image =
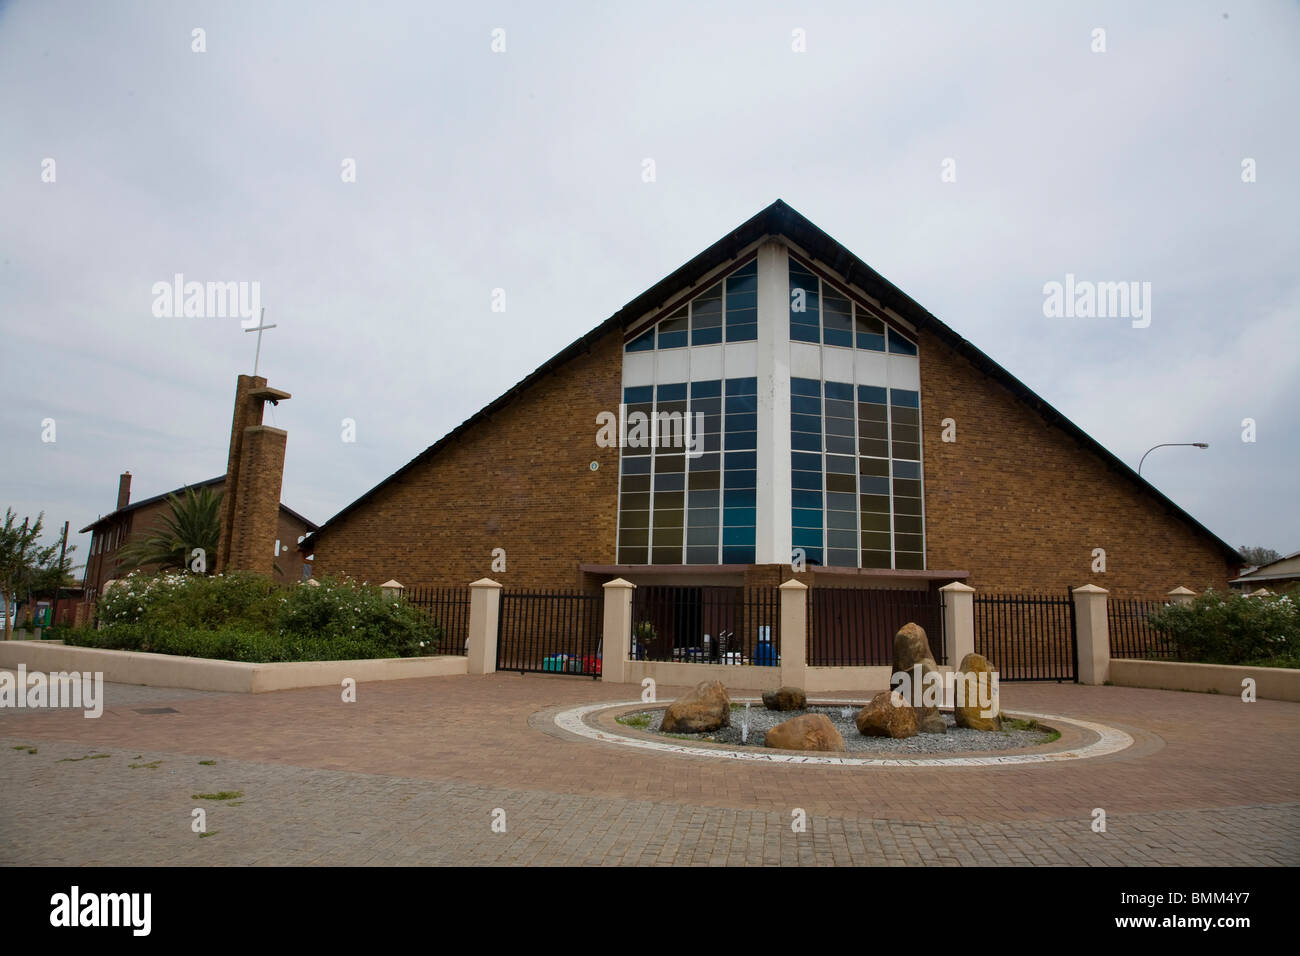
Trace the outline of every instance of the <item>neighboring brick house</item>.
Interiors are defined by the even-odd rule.
[[[86,601],[94,601],[101,592],[104,582],[122,577],[134,568],[120,560],[121,551],[130,541],[149,535],[169,508],[168,500],[171,495],[181,496],[189,489],[214,488],[219,494],[225,486],[225,475],[187,486],[134,503],[130,502],[131,474],[125,472],[120,478],[116,509],[81,529],[81,533],[92,532],[83,583]],[[276,540],[266,541],[267,551],[273,551],[279,541],[277,581],[295,581],[301,579],[303,562],[297,550],[299,539],[315,530],[317,526],[281,503]]]
[[[1229,582],[1232,588],[1247,593],[1265,589],[1280,594],[1300,583],[1300,550],[1269,563],[1249,570]]]
[[[511,587],[592,588],[618,574],[636,583],[767,584],[789,577],[792,554],[801,553],[810,568],[801,578],[839,585],[932,587],[957,579],[983,590],[1063,592],[1066,587],[1094,582],[1124,596],[1158,597],[1177,586],[1222,588],[1243,563],[1237,553],[996,363],[780,200],[648,290],[332,518],[302,544],[318,574],[346,574],[375,583],[394,577],[406,585],[460,585],[488,575]],[[674,447],[632,447],[640,437],[638,412],[671,424],[674,412],[699,425],[695,458]],[[625,411],[627,443],[598,441],[603,423]],[[494,549],[505,550],[506,571],[493,571]],[[1105,550],[1105,573],[1092,571],[1097,548]]]

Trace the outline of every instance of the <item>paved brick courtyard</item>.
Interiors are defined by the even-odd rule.
[[[1062,714],[1116,726],[1134,737],[1134,747],[1112,756],[1053,764],[966,768],[858,768],[752,764],[644,752],[565,736],[548,719],[555,710],[593,701],[634,699],[638,689],[574,678],[501,674],[361,684],[356,704],[344,704],[333,687],[244,696],[108,684],[104,717],[88,721],[78,712],[0,710],[0,864],[517,864],[521,863],[672,864],[1198,864],[1295,865],[1300,862],[1300,705],[1209,695],[1076,685],[1003,685],[1003,708]],[[192,799],[192,793],[243,790],[237,805]],[[194,807],[207,808],[209,837],[201,838],[189,828]],[[1094,834],[1090,825],[1095,806],[1107,810],[1108,832]],[[792,809],[807,811],[807,832],[791,831]],[[505,833],[491,829],[496,808],[505,810]]]

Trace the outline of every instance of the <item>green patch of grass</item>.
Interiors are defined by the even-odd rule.
[[[111,757],[110,754],[95,753],[76,758],[61,758],[59,762],[77,762],[90,759],[101,759]]]
[[[38,748],[30,745],[16,745],[12,747],[12,749],[21,751],[25,751],[28,755],[32,755],[38,753]]]
[[[199,834],[200,839],[208,837],[213,836],[221,831],[211,831],[209,832],[203,832]]]
[[[1002,722],[1003,733],[1008,733],[1012,731],[1033,731],[1042,733],[1047,735],[1043,743],[1050,743],[1059,739],[1061,735],[1059,731],[1041,724],[1035,719],[1026,720],[1017,718],[1003,717]]]
[[[144,763],[135,763],[129,764],[129,768],[134,769],[140,768],[157,769],[159,765],[164,761],[160,760],[155,760],[155,761]]]
[[[1053,730],[1049,730],[1048,737],[1045,743],[1050,743],[1060,739],[1061,735],[1059,731]]]
[[[216,760],[203,760],[199,761],[199,765],[207,766],[211,766],[216,764]]]
[[[697,735],[684,734],[674,733],[663,733],[663,736],[683,740],[696,740],[701,738]]]
[[[633,728],[642,729],[648,727],[652,719],[651,715],[647,713],[637,713],[620,716],[616,718],[616,722]]]
[[[243,791],[220,791],[212,793],[197,793],[192,795],[192,799],[224,801],[234,800],[244,796]]]

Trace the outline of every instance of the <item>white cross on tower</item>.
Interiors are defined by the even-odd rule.
[[[262,308],[258,326],[254,328],[247,328],[243,331],[250,332],[256,331],[258,335],[253,376],[257,377],[258,366],[260,359],[260,348],[262,333],[263,331],[276,328],[276,324],[266,325],[264,321],[265,313],[265,308]]]

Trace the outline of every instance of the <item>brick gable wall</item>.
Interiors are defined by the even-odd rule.
[[[1224,589],[1232,569],[1215,543],[1173,513],[1157,498],[1057,427],[1049,426],[1039,414],[934,337],[923,333],[920,340],[927,559],[929,567],[970,569],[969,584],[980,590],[1057,592],[1093,582],[1119,596],[1158,598],[1176,586]],[[1107,572],[1091,572],[1092,548],[1105,548]],[[943,418],[956,420],[956,442],[946,443],[941,440]]]
[[[595,585],[578,570],[581,563],[614,563],[618,492],[618,449],[596,447],[597,413],[617,410],[621,395],[621,335],[611,333],[593,345],[592,350],[542,378],[488,420],[478,422],[431,458],[397,479],[321,535],[314,552],[315,576],[345,574],[377,585],[393,577],[405,585],[463,585],[486,575],[510,587],[575,589]],[[506,572],[492,572],[492,550],[499,547],[506,550]]]
[[[1175,586],[1224,588],[1231,570],[1216,545],[1116,471],[930,335],[920,335],[928,567],[970,570],[969,583],[982,590],[1055,592],[1094,582],[1121,596],[1159,597]],[[477,424],[429,460],[397,479],[319,537],[315,551],[315,575],[345,574],[377,584],[394,577],[406,585],[463,585],[486,575],[510,587],[589,588],[598,583],[578,571],[579,564],[615,564],[618,452],[595,446],[597,412],[616,411],[621,389],[621,337],[610,334],[582,356],[541,379],[490,420]],[[772,565],[745,575],[747,584],[775,584],[783,577]],[[942,443],[940,421],[948,416],[957,420],[957,443]],[[1108,573],[1090,573],[1093,547],[1106,548]],[[491,572],[492,548],[506,548],[507,572]]]

